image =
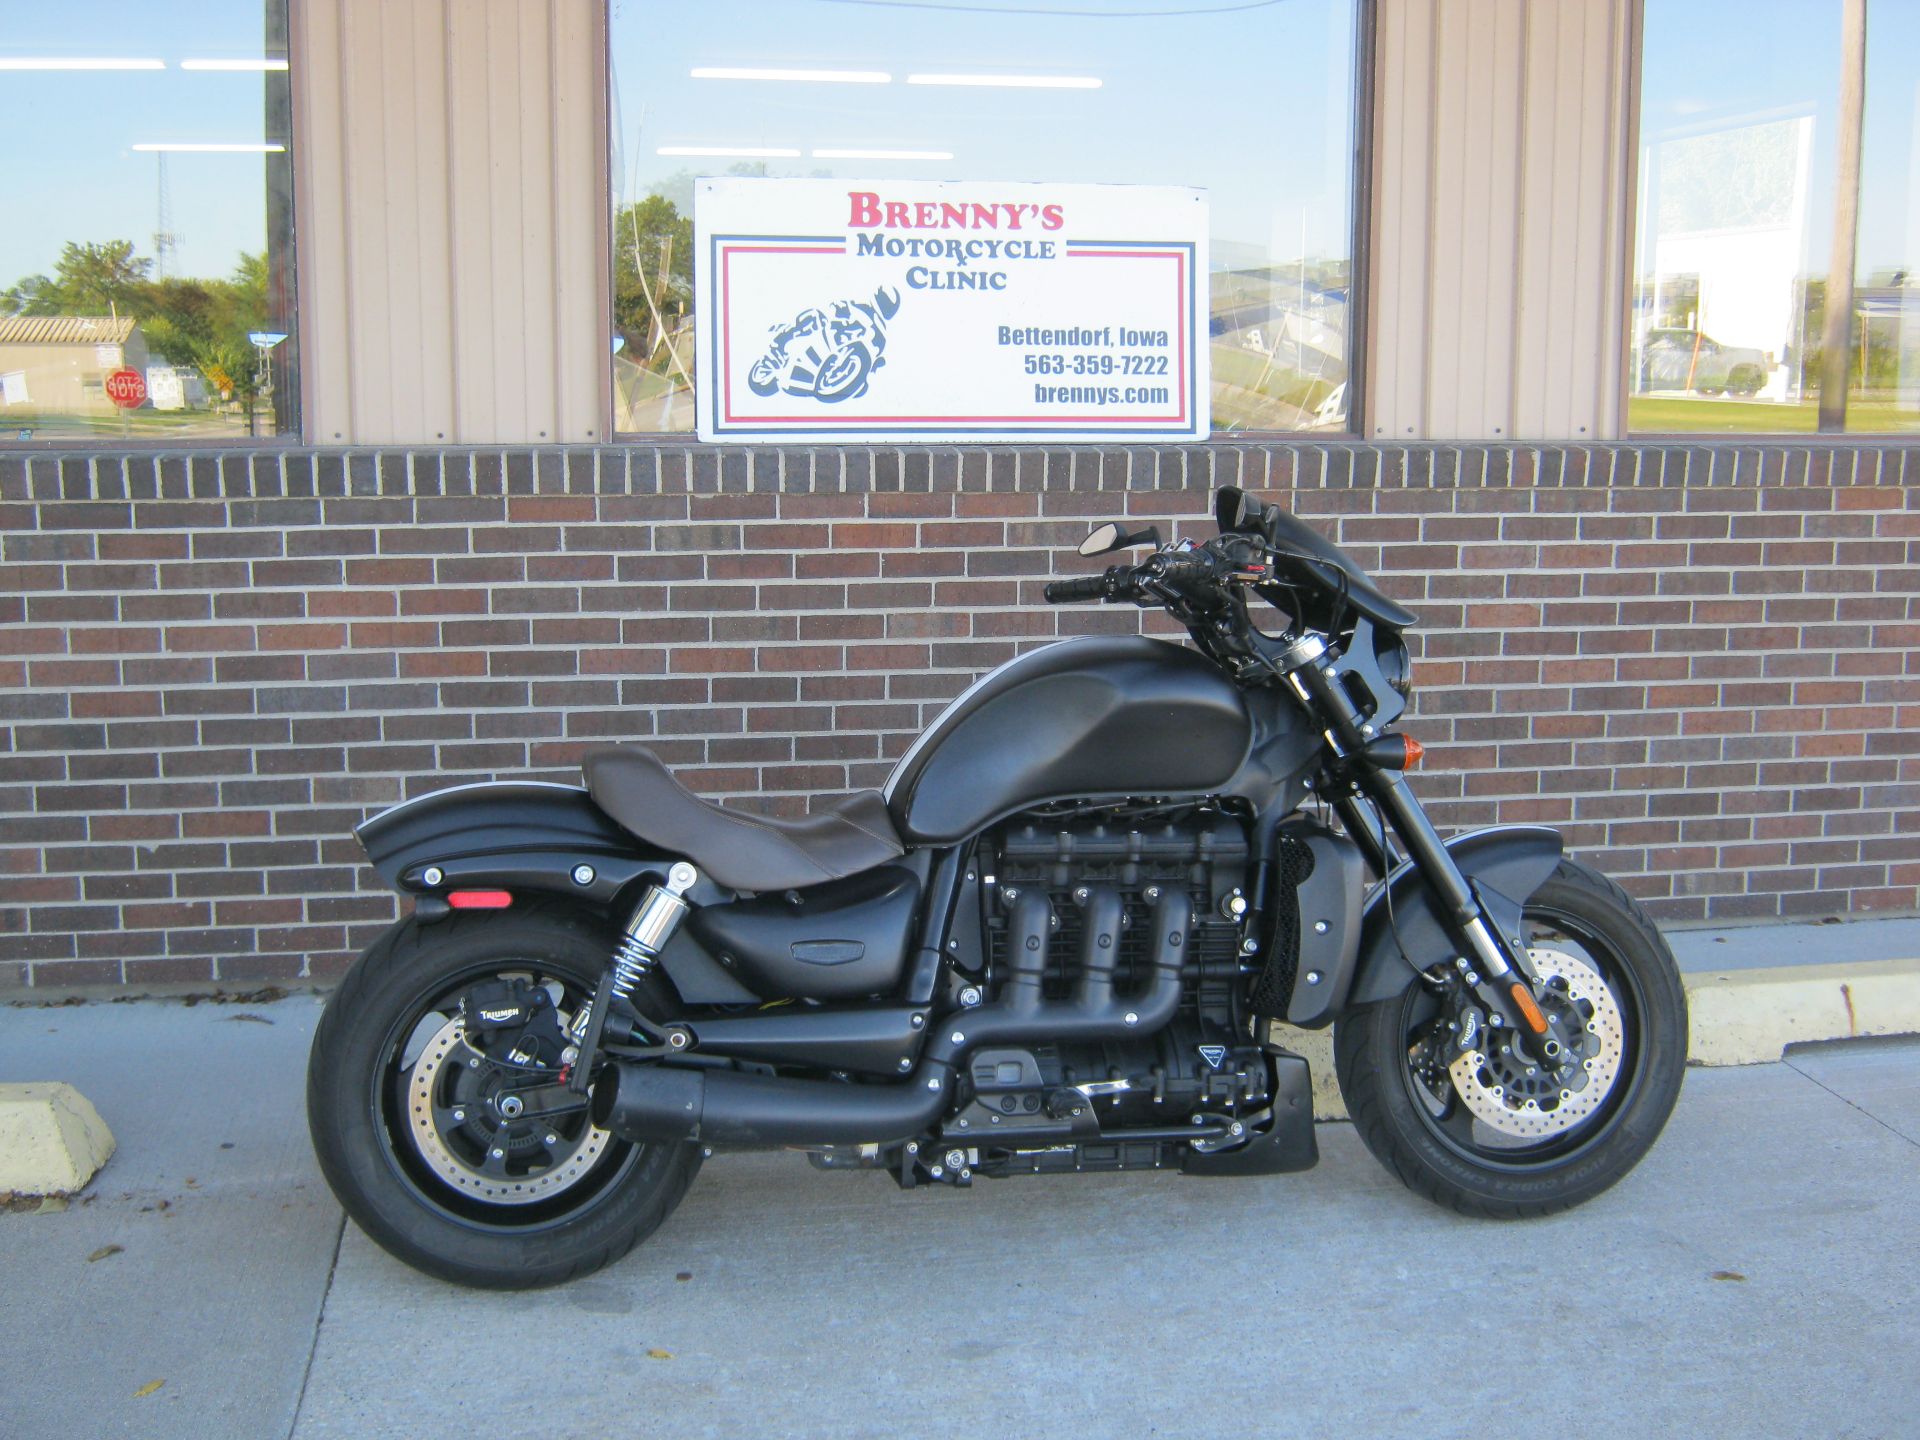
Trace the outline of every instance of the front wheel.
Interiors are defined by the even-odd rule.
[[[1612,881],[1577,862],[1563,861],[1523,907],[1528,956],[1544,983],[1546,1003],[1565,1007],[1581,1040],[1576,1070],[1555,1075],[1527,1051],[1524,1039],[1486,1027],[1452,981],[1415,983],[1405,992],[1343,1017],[1334,1036],[1338,1077],[1356,1127],[1376,1157],[1415,1191],[1464,1214],[1503,1218],[1542,1216],[1578,1205],[1615,1184],[1639,1162],[1660,1134],[1677,1100],[1685,1065],[1688,1033],[1685,992],[1670,950],[1644,911]]]
[[[460,1284],[517,1290],[559,1283],[617,1260],[658,1226],[678,1203],[701,1164],[696,1144],[630,1144],[593,1125],[585,1108],[538,1115],[519,1092],[554,1084],[569,1062],[574,1020],[590,998],[614,941],[584,915],[552,907],[532,906],[507,912],[462,912],[426,926],[411,918],[393,927],[355,963],[330,1001],[315,1035],[308,1072],[308,1121],[320,1166],[341,1205],[370,1238],[409,1265]],[[505,1023],[476,1032],[489,1016]]]

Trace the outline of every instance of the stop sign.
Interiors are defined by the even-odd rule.
[[[136,408],[147,399],[147,388],[143,377],[138,371],[131,368],[123,368],[110,373],[105,382],[105,392],[115,406],[128,409]]]

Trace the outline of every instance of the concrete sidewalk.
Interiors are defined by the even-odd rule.
[[[343,1224],[308,1151],[300,1088],[317,999],[248,1006],[147,1002],[62,1008],[0,1007],[0,1078],[75,1082],[109,1119],[122,1148],[84,1199],[62,1214],[1,1215],[0,1436],[367,1437],[559,1427],[594,1434],[893,1436],[932,1430],[1035,1435],[1480,1435],[1514,1405],[1573,1434],[1620,1426],[1694,1435],[1911,1435],[1920,1411],[1920,1245],[1920,1040],[1866,1041],[1793,1053],[1787,1063],[1691,1072],[1675,1120],[1646,1163],[1616,1190],[1568,1216],[1519,1226],[1465,1221],[1417,1199],[1378,1166],[1346,1125],[1322,1126],[1319,1170],[1277,1179],[1201,1181],[1161,1173],[1038,1179],[901,1193],[877,1174],[820,1174],[795,1155],[721,1156],[708,1165],[677,1216],[621,1265],[558,1291],[509,1298],[459,1291],[407,1270]]]

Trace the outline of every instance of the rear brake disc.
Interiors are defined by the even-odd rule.
[[[447,1068],[478,1058],[481,1067],[493,1063],[467,1045],[462,1017],[454,1015],[427,1042],[413,1066],[406,1088],[409,1129],[421,1159],[443,1180],[459,1192],[496,1204],[519,1205],[545,1200],[571,1187],[589,1172],[612,1139],[610,1132],[588,1123],[572,1138],[535,1120],[503,1124],[489,1138],[453,1101]],[[477,1164],[463,1157],[458,1150],[471,1146],[486,1156]],[[478,1098],[470,1103],[477,1107],[486,1103]],[[449,1136],[461,1136],[460,1147]]]

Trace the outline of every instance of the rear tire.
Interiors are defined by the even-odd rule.
[[[532,1127],[553,1132],[581,1163],[571,1166],[555,1161],[504,1177],[502,1189],[519,1179],[530,1186],[546,1171],[547,1198],[492,1203],[458,1186],[481,1182],[478,1171],[462,1168],[459,1131],[423,1139],[406,1112],[408,1087],[426,1057],[417,1038],[453,1013],[448,1001],[469,985],[501,975],[529,975],[560,992],[569,1009],[590,996],[615,942],[589,916],[537,904],[502,912],[458,913],[427,926],[410,917],[390,929],[355,963],[327,1005],[310,1052],[307,1098],[310,1131],[321,1168],[341,1205],[370,1238],[407,1264],[453,1283],[486,1288],[525,1289],[559,1284],[610,1264],[655,1230],[678,1204],[702,1162],[699,1145],[635,1144],[591,1135],[584,1112]],[[457,1041],[453,1055],[473,1057]]]
[[[1614,1185],[1634,1167],[1657,1139],[1677,1100],[1686,1062],[1688,1029],[1685,992],[1669,948],[1646,913],[1610,879],[1579,863],[1565,860],[1523,907],[1530,946],[1551,931],[1553,945],[1578,944],[1618,1004],[1623,1040],[1617,1076],[1600,1107],[1564,1133],[1533,1141],[1477,1132],[1471,1114],[1449,1114],[1447,1097],[1438,1097],[1416,1073],[1409,1051],[1436,1017],[1437,1003],[1424,984],[1350,1014],[1337,1024],[1335,1047],[1338,1080],[1357,1130],[1375,1156],[1415,1192],[1463,1214],[1501,1219],[1543,1216],[1576,1206]],[[1456,1083],[1451,1103],[1464,1108]]]

